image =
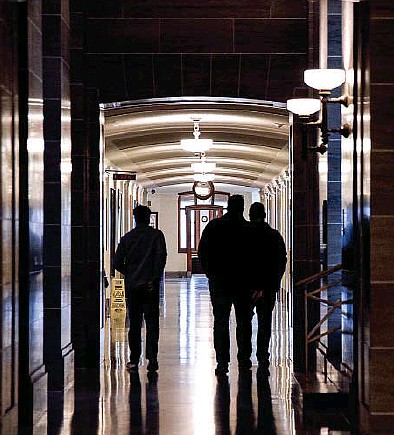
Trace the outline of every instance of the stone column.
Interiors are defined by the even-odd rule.
[[[319,195],[317,155],[309,151],[303,159],[302,145],[303,137],[300,125],[296,122],[292,128],[291,136],[292,150],[292,159],[291,166],[293,170],[291,174],[293,190],[291,210],[293,218],[293,233],[292,254],[293,274],[292,279],[293,285],[299,281],[320,271],[320,243],[319,220]],[[304,290],[300,288],[293,288],[293,316],[294,322],[293,327],[294,371],[304,372],[306,363],[305,340],[305,323]],[[319,316],[319,307],[317,306],[308,314],[311,325]],[[312,356],[308,364],[310,369],[314,368],[315,360]],[[316,137],[312,134],[307,139],[308,143],[313,143]]]
[[[17,65],[18,55],[15,43],[17,35],[16,3],[3,2],[0,11],[0,36],[1,44],[0,53],[2,61],[0,67],[0,107],[1,129],[0,164],[0,301],[0,316],[1,320],[0,333],[2,339],[0,345],[0,363],[1,371],[0,394],[1,399],[0,412],[1,429],[5,433],[12,433],[18,425],[18,359],[19,337],[18,330],[19,276],[19,239],[18,235],[19,217],[19,176],[18,105],[18,76]]]
[[[359,309],[355,311],[358,322],[358,374],[360,411],[362,426],[366,433],[394,433],[394,378],[389,375],[394,369],[394,336],[392,332],[394,327],[394,270],[393,266],[394,250],[394,185],[393,181],[394,165],[394,138],[392,102],[394,98],[394,69],[393,64],[394,28],[394,3],[382,0],[354,4],[355,24],[356,31],[355,44],[357,55],[355,62],[355,121],[356,125],[354,146],[358,157],[357,164],[357,220],[355,228],[357,237],[358,287],[355,292]]]
[[[72,302],[72,338],[75,351],[75,364],[77,368],[98,368],[101,360],[100,339],[103,331],[104,311],[103,279],[102,275],[103,247],[101,218],[104,208],[102,201],[102,186],[101,181],[103,160],[102,131],[102,122],[99,106],[98,89],[86,87],[84,64],[85,32],[85,2],[71,2],[71,105],[72,163],[73,169],[71,186],[72,212],[71,225],[72,252],[71,261]]]
[[[68,2],[57,0],[43,0],[43,46],[44,132],[45,145],[44,160],[44,278],[44,329],[45,361],[48,373],[49,391],[61,391],[67,388],[74,379],[74,354],[71,341],[71,287],[70,283],[71,267],[71,162],[71,125],[69,48],[69,19]]]
[[[43,179],[44,171],[43,107],[42,68],[42,42],[41,1],[36,1],[18,2],[19,34],[18,58],[19,64],[19,110],[20,166],[20,225],[19,229],[20,263],[19,273],[20,281],[19,326],[20,341],[19,350],[19,397],[23,399],[23,406],[18,407],[21,432],[27,433],[46,432],[47,420],[47,376],[43,359],[44,343],[43,336],[44,326],[43,303],[43,263],[44,187]]]

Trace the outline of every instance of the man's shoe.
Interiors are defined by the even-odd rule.
[[[252,363],[250,359],[243,359],[238,362],[238,365],[239,369],[245,369],[249,370],[252,366]]]
[[[226,362],[219,362],[215,370],[215,375],[218,376],[222,376],[227,374],[229,370],[228,367],[228,363]]]
[[[156,359],[150,359],[149,362],[147,366],[147,370],[151,372],[155,372],[159,369],[158,362]]]
[[[126,365],[126,369],[132,372],[137,372],[138,370],[138,363],[127,362]]]

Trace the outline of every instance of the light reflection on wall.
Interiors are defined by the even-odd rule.
[[[32,137],[27,139],[27,151],[30,153],[42,153],[44,150],[44,140],[41,138],[36,138]]]
[[[72,164],[71,160],[63,160],[63,158],[60,165],[60,169],[62,173],[66,173],[67,174],[72,172]]]
[[[278,300],[273,313],[272,334],[270,349],[272,365],[271,374],[271,380],[272,396],[280,398],[273,410],[275,420],[277,425],[277,429],[282,431],[279,433],[296,434],[294,409],[292,402],[293,369],[291,364],[292,346],[292,328],[289,320],[290,316],[289,305],[283,300]],[[285,428],[280,426],[286,424]]]

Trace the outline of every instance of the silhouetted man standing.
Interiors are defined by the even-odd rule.
[[[248,238],[250,245],[250,251],[251,257],[250,262],[252,281],[252,299],[255,303],[258,320],[257,349],[257,357],[259,364],[259,371],[268,374],[269,360],[269,344],[271,335],[272,313],[275,303],[277,293],[280,287],[280,282],[286,267],[287,257],[285,244],[282,237],[278,231],[270,227],[265,221],[266,214],[264,204],[256,202],[251,205],[249,213],[250,221],[250,233]]]
[[[137,206],[134,210],[134,215],[136,227],[121,238],[114,259],[114,267],[125,276],[126,295],[130,321],[129,337],[130,360],[127,364],[127,368],[133,371],[138,370],[139,361],[141,353],[141,325],[144,316],[146,327],[146,357],[149,361],[147,368],[150,372],[158,370],[158,363],[157,359],[159,335],[159,295],[160,281],[166,262],[167,255],[165,238],[162,232],[149,226],[151,210],[145,206]]]
[[[228,212],[220,218],[214,219],[208,223],[203,232],[198,249],[198,254],[202,268],[209,280],[209,287],[214,319],[214,345],[216,353],[217,367],[215,371],[216,375],[221,375],[227,373],[230,359],[230,346],[229,321],[232,305],[234,305],[237,323],[236,335],[238,350],[237,356],[239,367],[249,369],[251,365],[251,337],[250,300],[248,290],[244,282],[244,243],[245,239],[244,234],[247,223],[243,216],[244,204],[243,195],[231,195],[228,201]]]

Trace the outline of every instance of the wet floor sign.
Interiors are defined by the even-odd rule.
[[[119,312],[120,311],[126,311],[125,288],[124,279],[113,278],[111,284],[112,284],[111,295],[111,311]]]

